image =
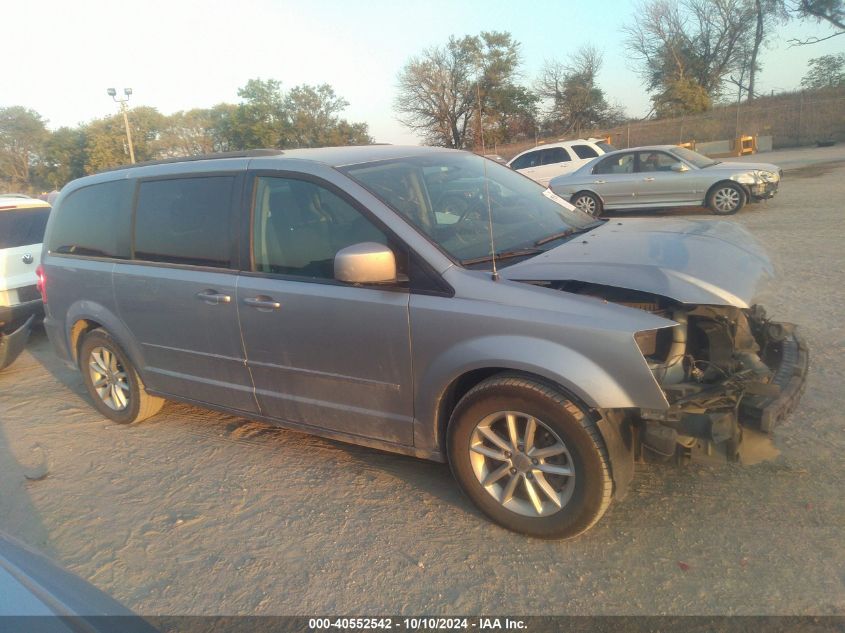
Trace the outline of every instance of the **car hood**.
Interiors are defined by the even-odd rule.
[[[764,163],[736,162],[721,162],[711,167],[714,169],[738,170],[742,171],[757,170],[769,171],[777,174],[780,172],[780,168],[774,164]]]
[[[743,227],[727,221],[667,219],[613,219],[548,251],[500,270],[502,277],[516,281],[579,281],[647,292],[690,304],[727,305],[743,308],[749,307],[773,277],[773,268],[763,249]]]

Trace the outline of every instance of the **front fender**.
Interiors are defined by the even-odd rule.
[[[479,369],[498,368],[532,374],[554,382],[589,407],[607,409],[638,407],[664,409],[668,404],[631,335],[623,332],[607,332],[603,342],[607,350],[614,349],[613,355],[603,356],[604,365],[563,344],[528,336],[507,335],[478,337],[466,340],[447,349],[431,362],[417,380],[416,419],[426,426],[417,442],[436,449],[438,433],[438,413],[440,405],[453,383],[464,374]]]

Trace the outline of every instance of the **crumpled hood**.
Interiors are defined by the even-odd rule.
[[[773,276],[773,267],[765,252],[749,232],[737,224],[728,221],[664,219],[612,219],[587,233],[581,234],[551,250],[500,270],[501,276],[514,281],[579,281],[647,292],[690,304],[727,305],[743,308],[749,307]]]

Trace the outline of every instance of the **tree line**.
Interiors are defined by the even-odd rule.
[[[547,60],[534,80],[525,85],[521,80],[521,44],[507,32],[483,32],[475,36],[451,37],[445,45],[431,47],[408,61],[399,73],[395,108],[399,121],[430,144],[483,151],[500,144],[563,134],[579,137],[584,130],[615,126],[627,120],[623,106],[609,103],[597,80],[604,58],[594,45],[586,45],[564,60]],[[757,82],[765,50],[783,25],[792,20],[816,22],[833,28],[830,36],[788,41],[793,46],[809,45],[845,34],[845,0],[642,0],[635,9],[633,20],[622,28],[623,45],[632,69],[640,75],[653,107],[648,117],[674,117],[706,111],[722,100],[752,100],[758,96]],[[804,88],[815,89],[845,84],[845,55],[827,55],[810,60],[810,71],[801,83]]]
[[[128,112],[136,161],[258,148],[290,148],[373,143],[366,123],[348,121],[339,115],[349,104],[328,85],[299,85],[285,92],[278,80],[251,79],[238,92],[240,103],[222,103],[210,108],[199,108],[166,115],[151,107],[134,107]],[[70,180],[105,169],[130,163],[123,119],[120,113],[73,127],[61,127],[51,132],[39,112],[20,106],[0,108],[0,192],[31,192],[60,188]]]

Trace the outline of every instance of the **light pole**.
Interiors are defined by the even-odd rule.
[[[124,91],[125,98],[118,98],[116,90],[114,88],[110,88],[106,91],[113,99],[116,102],[120,104],[120,108],[123,116],[127,138],[131,164],[135,163],[134,151],[129,123],[127,114],[128,108],[127,104],[132,93],[132,88],[124,88],[123,93]]]

